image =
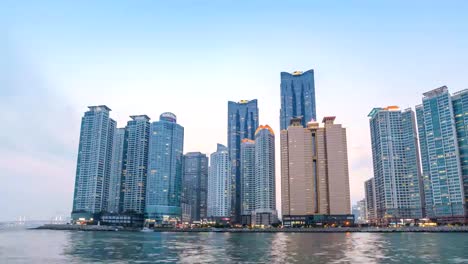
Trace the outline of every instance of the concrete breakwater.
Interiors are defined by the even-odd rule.
[[[263,229],[231,228],[195,228],[191,229],[187,228],[183,229],[179,228],[155,228],[153,232],[218,232],[241,233],[276,233],[280,232],[289,233],[339,233],[356,232],[379,233],[392,233],[415,232],[437,232],[441,233],[458,232],[468,232],[468,226],[440,226],[438,227],[403,227],[393,228],[387,227],[383,228],[371,227],[357,227],[313,228],[267,228]],[[138,228],[128,228],[111,226],[83,225],[50,224],[49,224],[46,224],[34,229],[59,230],[82,231],[142,231]]]
[[[119,227],[96,225],[81,225],[61,224],[46,224],[33,229],[59,230],[82,231],[120,231],[125,230],[121,227]]]
[[[387,227],[383,228],[369,227],[346,227],[338,228],[340,227],[330,228],[277,228],[255,229],[226,228],[220,228],[218,229],[212,228],[178,229],[157,228],[153,230],[156,232],[218,232],[241,233],[276,233],[280,232],[289,233],[341,233],[354,232],[377,233],[417,232],[464,232],[468,232],[468,226],[442,226],[438,227],[405,227],[391,228]]]

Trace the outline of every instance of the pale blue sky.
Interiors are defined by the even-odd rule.
[[[375,106],[398,105],[404,108],[419,104],[423,92],[445,84],[454,92],[468,87],[468,1],[144,1],[38,1],[2,0],[0,4],[0,124],[0,221],[25,216],[30,219],[46,219],[57,214],[68,215],[71,210],[79,132],[80,118],[88,105],[105,104],[114,110],[111,115],[123,127],[131,114],[146,114],[156,121],[162,112],[173,111],[178,117],[178,122],[185,127],[185,151],[199,151],[210,153],[215,150],[217,142],[226,144],[227,100],[259,99],[260,124],[270,124],[277,133],[279,128],[279,72],[314,69],[316,74],[317,113],[320,118],[326,115],[337,115],[337,121],[348,128],[348,145],[352,200],[363,198],[363,181],[372,176],[372,167],[367,114]]]

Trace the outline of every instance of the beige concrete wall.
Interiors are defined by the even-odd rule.
[[[308,129],[300,126],[292,126],[285,130],[281,131],[280,141],[281,145],[282,215],[338,214],[351,214],[350,201],[349,178],[346,133],[346,129],[339,125],[332,122],[320,128],[315,124]],[[312,133],[316,133],[315,142],[316,149],[313,153]],[[314,161],[317,163],[314,172]]]
[[[327,153],[328,171],[329,208],[329,214],[351,214],[350,205],[349,176],[348,165],[346,129],[338,124],[333,124],[331,125],[326,125],[325,133]]]
[[[318,199],[318,212],[316,213],[323,214],[329,214],[329,203],[328,182],[328,178],[327,174],[328,170],[327,155],[325,133],[325,128],[320,128],[316,130],[317,151],[316,156],[317,154],[317,181],[318,189],[317,187]]]
[[[287,141],[282,131],[281,145],[282,159],[282,192],[282,202],[287,204],[283,206],[283,215],[301,215],[312,214],[316,211],[315,198],[315,188],[313,180],[312,167],[311,136],[309,131],[301,127],[289,127],[287,133]]]
[[[281,167],[281,191],[282,213],[284,215],[290,215],[290,209],[289,188],[289,170],[288,143],[287,145],[288,139],[288,134],[287,130],[280,131],[280,145]]]

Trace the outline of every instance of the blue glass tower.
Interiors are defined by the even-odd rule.
[[[237,102],[228,101],[228,145],[229,155],[231,162],[232,177],[231,182],[231,204],[230,208],[231,212],[231,220],[234,222],[239,223],[241,214],[241,169],[240,165],[241,153],[241,141],[244,139],[254,139],[256,129],[259,125],[259,112],[256,99],[250,101],[244,100]]]
[[[208,158],[206,155],[199,152],[190,152],[184,155],[183,192],[183,198],[190,208],[190,215],[189,220],[190,222],[203,220],[207,218],[207,199],[208,177]]]
[[[312,69],[305,72],[296,71],[292,73],[281,72],[281,99],[280,122],[280,129],[282,130],[287,129],[292,118],[302,116],[302,126],[305,127],[306,123],[312,120],[316,120],[316,106],[315,95],[314,72]]]
[[[183,150],[184,128],[176,123],[176,116],[171,113],[164,113],[160,115],[160,120],[151,124],[149,144],[148,176],[147,183],[146,208],[145,210],[146,216],[150,221],[154,220],[158,224],[164,224],[173,221],[181,221],[181,200],[182,184]]]
[[[420,145],[422,157],[426,202],[426,213],[428,217],[445,218],[464,217],[465,213],[465,201],[462,176],[462,169],[457,137],[458,131],[460,138],[464,138],[462,124],[464,117],[459,115],[456,122],[460,122],[456,127],[454,108],[459,113],[456,114],[463,114],[463,96],[454,100],[457,105],[455,108],[447,87],[444,86],[430,91],[423,94],[422,105],[417,107],[418,121],[418,125],[420,137]]]
[[[119,203],[120,205],[121,183],[122,178],[123,158],[123,153],[125,138],[125,128],[117,128],[115,131],[113,142],[111,169],[109,187],[108,212],[112,213],[116,213],[120,212]]]
[[[89,221],[95,214],[107,210],[107,202],[109,191],[109,181],[111,169],[112,147],[114,132],[117,123],[109,117],[111,109],[104,105],[99,106],[90,106],[89,109],[82,118],[75,183],[73,204],[72,219],[84,218]]]
[[[464,192],[465,214],[468,218],[468,89],[464,90],[460,91],[453,94],[452,100],[455,122],[457,137],[458,149],[461,169],[462,179],[462,183]]]
[[[150,128],[149,117],[145,115],[134,115],[136,116],[131,116],[132,120],[128,121],[126,127],[123,151],[123,161],[120,202],[121,204],[121,212],[126,213],[144,214],[146,191],[148,152],[148,141]]]

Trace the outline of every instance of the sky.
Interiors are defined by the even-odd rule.
[[[446,85],[452,93],[468,87],[468,1],[337,1],[194,1],[159,1],[149,0],[123,1],[46,1],[0,0],[0,152],[0,221],[13,220],[22,216],[28,219],[47,219],[59,215],[68,216],[71,212],[81,116],[89,106],[105,104],[112,109],[111,116],[123,128],[131,115],[146,114],[156,121],[162,112],[174,112],[185,131],[184,152],[199,151],[209,154],[215,151],[217,143],[227,144],[227,101],[258,99],[261,124],[269,124],[277,133],[276,143],[279,147],[280,72],[315,69],[317,118],[332,115],[347,128],[351,194],[352,203],[364,197],[363,182],[373,175],[368,114],[373,107],[397,105],[402,108],[413,107],[420,103],[423,92]],[[277,188],[279,192],[279,151],[277,157]]]

